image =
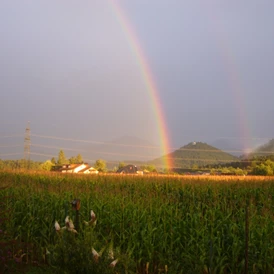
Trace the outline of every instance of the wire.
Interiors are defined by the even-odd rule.
[[[114,153],[108,152],[104,152],[88,150],[78,149],[66,148],[62,147],[62,148],[54,146],[50,146],[37,144],[33,144],[30,146],[36,147],[51,148],[53,149],[74,151],[79,152],[84,152],[95,153],[107,155],[127,156],[138,157],[144,158],[159,157],[157,156],[147,156],[132,154]]]
[[[102,154],[107,155],[127,156],[137,157],[146,158],[150,158],[152,157],[159,158],[162,156],[158,156],[150,154],[149,156],[138,155],[134,154],[116,153],[89,150],[77,149],[61,147],[57,146],[53,146],[38,144],[33,144],[30,146],[34,147],[53,148],[51,149],[66,150],[80,152],[85,152]],[[194,149],[186,148],[179,148],[181,149],[177,149],[177,151],[184,151],[203,152],[222,153],[226,152],[229,153],[240,153],[244,154],[245,152],[242,150],[223,150],[217,149],[219,150],[211,149],[213,150],[207,149],[200,149],[192,148]],[[264,154],[273,154],[274,152],[272,151],[255,151],[252,153],[257,154],[261,153]],[[170,157],[173,159],[186,159],[183,157]]]
[[[22,147],[22,145],[0,145],[0,148],[4,148],[17,147]]]
[[[233,161],[229,160],[216,160],[218,161],[211,159],[200,159],[201,162],[210,162],[227,163],[231,163],[235,162],[248,163],[251,161],[249,160],[240,160],[240,158],[237,162],[237,160]],[[30,152],[31,155],[43,156],[48,157],[55,157],[55,155],[50,154],[46,154],[34,152]],[[191,161],[196,160],[198,159],[188,158],[172,158],[172,160],[177,159],[184,161]],[[99,159],[94,159],[84,158],[82,159],[86,162],[95,162]],[[119,164],[121,162],[119,161],[112,161],[106,160],[107,163]],[[175,165],[169,168],[175,169],[178,168],[182,169],[182,167],[180,166],[175,166]],[[144,163],[140,163],[140,165],[146,165],[145,161]],[[155,165],[161,168],[162,166]],[[254,161],[257,162],[261,162],[259,161]],[[191,169],[193,168],[188,168]],[[127,162],[126,160],[125,162]],[[136,162],[138,162],[137,160]]]
[[[24,137],[24,135],[20,134],[16,134],[12,135],[3,135],[1,136],[0,134],[0,138],[7,138],[20,137]]]
[[[35,134],[31,133],[30,135],[34,137],[38,137],[48,139],[52,139],[59,140],[76,142],[83,143],[87,143],[101,145],[121,146],[126,147],[146,148],[157,149],[161,150],[161,146],[157,146],[153,145],[154,146],[142,145],[138,145],[126,144],[120,143],[106,142],[91,140],[87,140],[68,138],[64,137],[52,136]],[[245,150],[220,150],[219,152],[238,153],[245,153]],[[184,148],[170,147],[169,146],[168,150],[186,150],[184,151],[191,150],[191,149]],[[270,138],[264,137],[266,138],[254,137],[249,138],[255,140],[268,139],[272,139]],[[217,152],[216,150],[211,150],[195,149],[195,151],[204,151]],[[235,137],[220,137],[218,138],[234,139],[238,139]],[[270,152],[265,152],[268,153],[273,153],[272,151]]]
[[[30,152],[31,155],[45,156],[48,157],[55,157],[55,155],[49,154],[38,153],[34,152]],[[82,158],[86,161],[95,161],[99,159],[92,159]],[[107,161],[105,162],[112,163],[119,163],[119,161]]]
[[[30,136],[48,139],[63,140],[68,141],[97,144],[101,144],[115,146],[131,147],[144,148],[156,148],[160,149],[160,146],[151,146],[133,145],[117,143],[104,142],[83,140],[79,139],[67,138],[54,136],[40,135],[31,133]],[[80,149],[68,148],[63,148],[61,149],[78,152],[93,153],[107,155],[126,156],[137,157],[145,159],[149,162],[154,160],[159,161],[161,160],[162,156],[156,156],[151,154],[147,156],[143,155],[130,154],[109,152],[96,151]],[[174,161],[189,161],[212,162],[218,162],[222,163],[229,162],[235,162],[239,161],[244,162],[249,162],[249,160],[243,160],[239,159],[231,160],[220,160],[205,158],[198,158],[172,157],[168,157],[163,156],[163,159],[170,159]],[[244,150],[218,150],[191,148],[185,148],[184,147],[174,150],[181,151],[207,152],[221,153],[225,152],[230,153],[240,153],[245,154]],[[31,144],[31,147],[39,147],[55,149],[60,149],[60,147],[40,144]],[[31,151],[30,154],[34,155],[38,155],[48,157],[56,157],[56,155],[50,154],[45,154]],[[253,154],[273,154],[273,151],[258,151],[254,150]],[[8,153],[6,154],[0,154],[1,156],[23,155],[20,153]],[[6,135],[4,136],[0,136],[0,138],[6,138],[22,136],[24,135]],[[18,147],[22,145],[0,145],[0,147]],[[120,163],[117,161],[106,161],[109,163]],[[94,159],[89,159],[85,158],[86,161],[97,161]],[[258,139],[263,139],[262,137]],[[139,160],[135,162],[140,162]]]
[[[0,157],[5,156],[9,156],[18,155],[22,155],[22,153],[9,153],[5,154],[0,154]]]
[[[203,158],[199,159],[187,158],[178,157],[172,158],[167,158],[169,157],[163,159],[181,160],[186,161],[191,161],[195,160],[205,162],[217,162],[215,161],[222,162],[236,162],[240,160],[241,159],[237,160],[220,160]],[[54,157],[57,155],[50,154],[46,154],[35,152],[30,152],[30,154],[44,156],[50,157]],[[83,158],[87,160],[95,161],[97,159],[91,159]],[[109,162],[119,162],[117,161],[106,161]]]
[[[44,138],[49,139],[53,139],[60,140],[77,142],[88,143],[96,144],[109,145],[120,146],[131,147],[148,148],[152,148],[158,149],[162,148],[159,146],[155,146],[139,145],[134,145],[118,143],[106,142],[90,140],[85,140],[68,138],[52,136],[41,135],[35,134],[30,134],[31,136],[36,137]]]

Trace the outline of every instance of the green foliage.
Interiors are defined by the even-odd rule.
[[[274,162],[269,159],[267,159],[263,161],[262,162],[258,161],[257,162],[253,161],[252,166],[252,174],[254,175],[271,176],[274,174]]]
[[[0,158],[0,170],[18,170],[22,169],[39,170],[40,168],[41,162],[29,161],[24,159],[16,160],[1,160]]]
[[[76,158],[77,157],[72,157],[70,158],[69,159],[69,164],[76,164],[77,163]]]
[[[273,234],[274,178],[234,178],[229,181],[221,175],[218,182],[212,175],[205,178],[166,176],[88,176],[53,174],[47,176],[36,174],[0,172],[0,187],[9,186],[0,190],[1,212],[7,211],[10,217],[0,224],[0,232],[1,242],[9,234],[12,240],[31,244],[31,248],[12,249],[11,259],[23,254],[22,265],[34,263],[46,264],[52,273],[165,273],[166,268],[168,273],[244,273],[245,247],[246,208],[248,207],[249,245],[248,244],[249,266],[248,273],[274,273],[274,239]],[[77,235],[65,231],[60,236],[54,229],[55,220],[59,221],[62,228],[67,214],[75,221],[75,214],[70,203],[75,197],[81,200],[80,217],[80,227]],[[113,242],[114,257],[120,260],[114,269],[109,268],[108,250]],[[84,226],[84,221],[89,220],[91,208],[99,218],[96,227]],[[97,263],[91,252],[92,248],[102,255]]]
[[[69,157],[69,163],[72,164],[82,164],[83,163],[83,159],[81,155],[82,154],[78,154],[75,158],[73,155],[70,159]]]
[[[157,172],[157,170],[155,166],[156,165],[151,165],[153,164],[149,165],[145,165],[141,166],[141,169],[145,171],[152,172]]]
[[[40,165],[40,168],[45,171],[50,171],[51,170],[53,166],[52,161],[48,160],[46,161]]]
[[[68,161],[63,150],[60,150],[59,155],[58,153],[58,157],[57,164],[59,165],[63,165],[68,163]]]
[[[81,154],[78,154],[76,157],[76,162],[79,164],[83,163],[83,159]]]
[[[247,171],[245,171],[239,168],[238,168],[234,169],[235,176],[236,175],[247,175]]]
[[[46,252],[46,258],[49,265],[59,273],[92,273],[97,274],[106,273],[114,273],[113,269],[109,265],[118,258],[113,256],[119,256],[118,262],[115,267],[115,271],[123,271],[123,260],[121,254],[113,246],[113,241],[105,242],[99,240],[101,236],[96,230],[90,227],[82,227],[80,231],[76,234],[70,232],[65,230],[60,232],[56,232],[54,236],[54,243],[49,245],[48,246]],[[95,250],[93,246],[96,246],[97,250]]]
[[[55,165],[57,164],[55,157],[52,157],[51,162],[54,166]]]
[[[125,162],[119,162],[118,169],[122,168],[126,165]]]
[[[103,159],[100,159],[96,160],[96,161],[94,165],[94,168],[100,172],[106,172],[107,170],[106,165],[106,161],[102,160]]]

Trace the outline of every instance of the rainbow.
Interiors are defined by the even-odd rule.
[[[126,16],[122,8],[116,0],[109,0],[111,4],[112,9],[117,20],[123,31],[136,60],[136,62],[139,67],[152,103],[153,110],[156,120],[158,131],[159,136],[161,144],[161,149],[162,155],[166,155],[169,153],[170,147],[167,126],[165,120],[164,112],[162,107],[160,98],[155,81],[144,52],[141,46],[138,38],[132,26]],[[169,169],[172,167],[172,162],[171,158],[166,157],[163,161],[163,167]]]
[[[245,102],[243,94],[244,88],[242,82],[240,78],[240,73],[237,68],[236,62],[235,62],[233,54],[228,46],[220,40],[220,48],[222,52],[224,64],[226,68],[228,78],[228,82],[230,83],[232,95],[233,95],[238,114],[238,128],[241,138],[244,153],[250,153],[252,145],[250,143],[251,136],[248,124],[248,120],[246,115],[247,111]]]
[[[249,153],[252,146],[250,142],[252,136],[250,130],[249,121],[247,115],[247,110],[244,98],[244,89],[243,83],[241,80],[241,74],[231,47],[229,46],[229,42],[226,38],[225,33],[225,29],[221,23],[222,21],[218,13],[214,11],[212,6],[206,4],[202,6],[207,12],[209,21],[212,26],[212,29],[215,36],[217,46],[220,52],[221,57],[223,62],[224,68],[226,70],[228,82],[230,86],[232,95],[234,98],[235,106],[237,110],[238,114],[238,121],[239,133],[241,137],[244,153]]]

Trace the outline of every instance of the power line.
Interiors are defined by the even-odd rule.
[[[55,155],[49,154],[38,153],[31,151],[30,154],[33,155],[41,156],[50,157],[55,157]],[[82,158],[86,161],[95,161],[99,159],[94,159]],[[105,162],[112,163],[119,163],[119,161],[107,161]]]
[[[220,159],[220,160],[205,158],[201,158],[197,159],[181,157],[164,157],[164,159],[179,160],[187,161],[191,161],[195,160],[205,162],[230,162],[245,161],[243,160],[238,159],[232,160],[224,160]],[[57,155],[50,154],[46,154],[32,151],[30,154],[35,155],[45,156],[50,157],[54,157]],[[91,159],[83,158],[85,159],[93,161],[97,159]],[[117,161],[106,161],[109,162],[119,162]],[[119,155],[121,154],[117,154],[115,155]]]
[[[25,131],[24,146],[24,159],[29,162],[30,160],[30,146],[31,142],[30,135],[30,123],[29,121],[27,127]]]
[[[23,145],[19,144],[21,145],[0,145],[1,148],[7,148],[16,147],[20,147]]]
[[[69,141],[81,143],[87,143],[101,145],[121,146],[126,147],[146,148],[156,149],[160,149],[163,147],[159,146],[151,145],[152,146],[146,145],[135,145],[122,143],[106,142],[94,140],[87,140],[62,137],[45,135],[35,134],[32,133],[31,136],[36,137],[38,137],[48,139],[60,140],[65,141]],[[262,137],[251,137],[248,139],[261,140],[269,140],[274,138]],[[240,152],[244,152],[244,150],[223,150],[221,151],[228,152],[232,152],[236,153]],[[180,150],[180,148],[176,147],[169,147],[168,150]],[[236,137],[219,137],[220,140],[220,138],[227,139],[236,139],[238,138]],[[243,138],[239,138],[237,139],[242,139]],[[186,150],[188,149],[184,149],[182,150]]]
[[[71,151],[80,152],[92,153],[108,155],[126,156],[137,157],[145,158],[156,157],[160,157],[158,156],[146,156],[133,154],[117,153],[108,152],[96,151],[89,150],[77,149],[68,148],[62,147],[52,146],[37,144],[32,144],[32,147],[52,148],[53,149],[64,150],[68,151],[67,150]]]
[[[25,135],[21,134],[15,134],[11,135],[3,135],[1,136],[0,134],[0,138],[9,138],[18,137],[22,137]]]
[[[206,158],[194,159],[193,158],[177,157],[151,156],[138,155],[132,154],[118,153],[98,151],[68,148],[61,148],[67,150],[79,152],[92,153],[107,155],[128,156],[134,157],[145,158],[149,161],[157,160],[162,157],[166,159],[186,161],[214,162],[235,162],[239,161],[244,162],[245,160],[238,159],[232,160],[219,160]],[[145,146],[137,145],[121,144],[106,142],[92,141],[75,139],[71,138],[67,138],[52,136],[40,135],[34,134],[30,134],[30,129],[29,124],[26,130],[25,138],[29,141],[29,151],[28,156],[33,155],[38,155],[48,157],[56,157],[56,155],[46,154],[35,152],[30,152],[30,140],[30,136],[32,136],[49,139],[62,140],[68,141],[89,143],[98,144],[102,144],[115,146],[147,148],[161,148],[158,146]],[[224,153],[222,152],[233,153],[241,153],[245,154],[245,150],[222,150],[218,149],[218,150],[190,148],[180,148],[175,150],[184,151],[205,152]],[[32,144],[33,147],[40,147],[56,149],[60,149],[60,147],[56,146],[52,146],[40,144]],[[273,154],[273,151],[258,151],[254,150],[253,154]],[[4,156],[8,156],[22,154],[20,153],[11,153],[7,154],[1,154]],[[5,135],[0,137],[4,138],[8,137],[23,136],[21,135]],[[0,147],[15,147],[21,145],[0,145]],[[117,161],[106,161],[112,163],[120,163]],[[85,160],[95,161],[95,159],[87,159]],[[24,151],[25,153],[26,143],[24,147]],[[28,135],[29,136],[29,140],[27,139]],[[247,159],[246,162],[250,162]]]
[[[42,156],[49,157],[54,157],[54,155],[50,154],[45,154],[41,153],[31,152],[32,155]],[[94,162],[99,159],[95,159],[83,158],[85,162]],[[201,162],[213,162],[217,160],[207,159],[202,159]],[[233,161],[227,160],[218,160],[219,163],[230,163]],[[108,160],[105,162],[114,164],[118,164],[121,162],[117,161],[108,161]],[[179,158],[187,161],[192,160],[196,160],[195,159],[189,158]],[[173,166],[169,168],[171,168],[175,169],[178,168],[182,169],[182,167],[180,166]],[[241,162],[249,162],[251,161],[245,160],[239,161]],[[164,166],[157,165],[155,166],[162,167]],[[146,163],[143,163],[143,165],[146,165]],[[254,161],[257,162],[261,162],[259,161]],[[193,168],[188,168],[191,169]]]
[[[4,154],[0,154],[0,157],[5,156],[11,156],[18,155],[22,155],[22,153],[8,153]]]
[[[112,155],[127,156],[138,157],[147,158],[154,157],[158,158],[162,156],[147,156],[132,154],[119,153],[109,152],[97,151],[80,149],[76,149],[63,147],[57,146],[53,146],[38,144],[32,144],[32,147],[39,147],[56,149],[61,150],[66,150],[78,152],[95,153],[107,155]],[[223,153],[225,152],[230,153],[245,153],[245,151],[243,150],[223,150],[217,149],[219,150],[202,149],[192,148],[194,149],[188,148],[181,148],[176,150],[176,151],[203,152]],[[274,152],[272,151],[254,151],[253,154],[260,154],[258,153],[267,154],[273,154]],[[175,158],[173,156],[172,159],[180,159],[180,157]]]
[[[151,148],[160,149],[161,147],[162,146],[157,146],[139,145],[135,145],[118,143],[106,142],[90,140],[85,140],[68,138],[62,137],[50,136],[34,134],[31,134],[31,136],[36,137],[44,138],[49,139],[53,139],[66,141],[70,141],[84,143],[88,143],[102,145],[112,145],[117,146],[132,147],[147,148]]]

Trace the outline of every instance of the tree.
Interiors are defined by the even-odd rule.
[[[54,156],[51,160],[51,163],[54,165],[56,165],[56,160]]]
[[[126,165],[125,164],[124,162],[119,162],[118,169],[122,168]]]
[[[155,166],[153,165],[150,165],[146,166],[146,169],[150,172],[157,172],[157,170]]]
[[[73,157],[69,158],[69,163],[72,164],[76,164],[77,162],[77,161],[76,157]]]
[[[238,167],[235,169],[235,174],[238,175],[242,175],[242,176],[247,174],[247,172],[243,170]]]
[[[106,170],[106,161],[102,160],[103,159],[99,159],[97,160],[96,161],[94,167],[94,168],[100,172],[106,172],[107,168]]]
[[[48,160],[46,161],[40,165],[40,167],[42,170],[49,171],[51,170],[53,165],[51,160]]]
[[[63,150],[60,150],[59,154],[58,155],[58,159],[57,164],[59,165],[63,165],[68,163],[68,159],[67,161],[65,154]]]
[[[231,174],[231,170],[229,168],[225,167],[224,166],[221,170],[222,175],[223,174],[228,174],[226,175]]]
[[[157,170],[155,166],[153,165],[145,165],[141,167],[145,172],[157,172]]]
[[[0,158],[0,169],[4,169],[4,160],[3,162]]]
[[[83,163],[83,159],[81,155],[82,154],[78,154],[76,158],[76,163],[80,164]]]
[[[260,175],[264,176],[268,175],[272,175],[273,173],[272,169],[268,166],[265,165],[261,163],[262,164],[257,165],[256,167],[252,169],[252,174],[256,175]]]

